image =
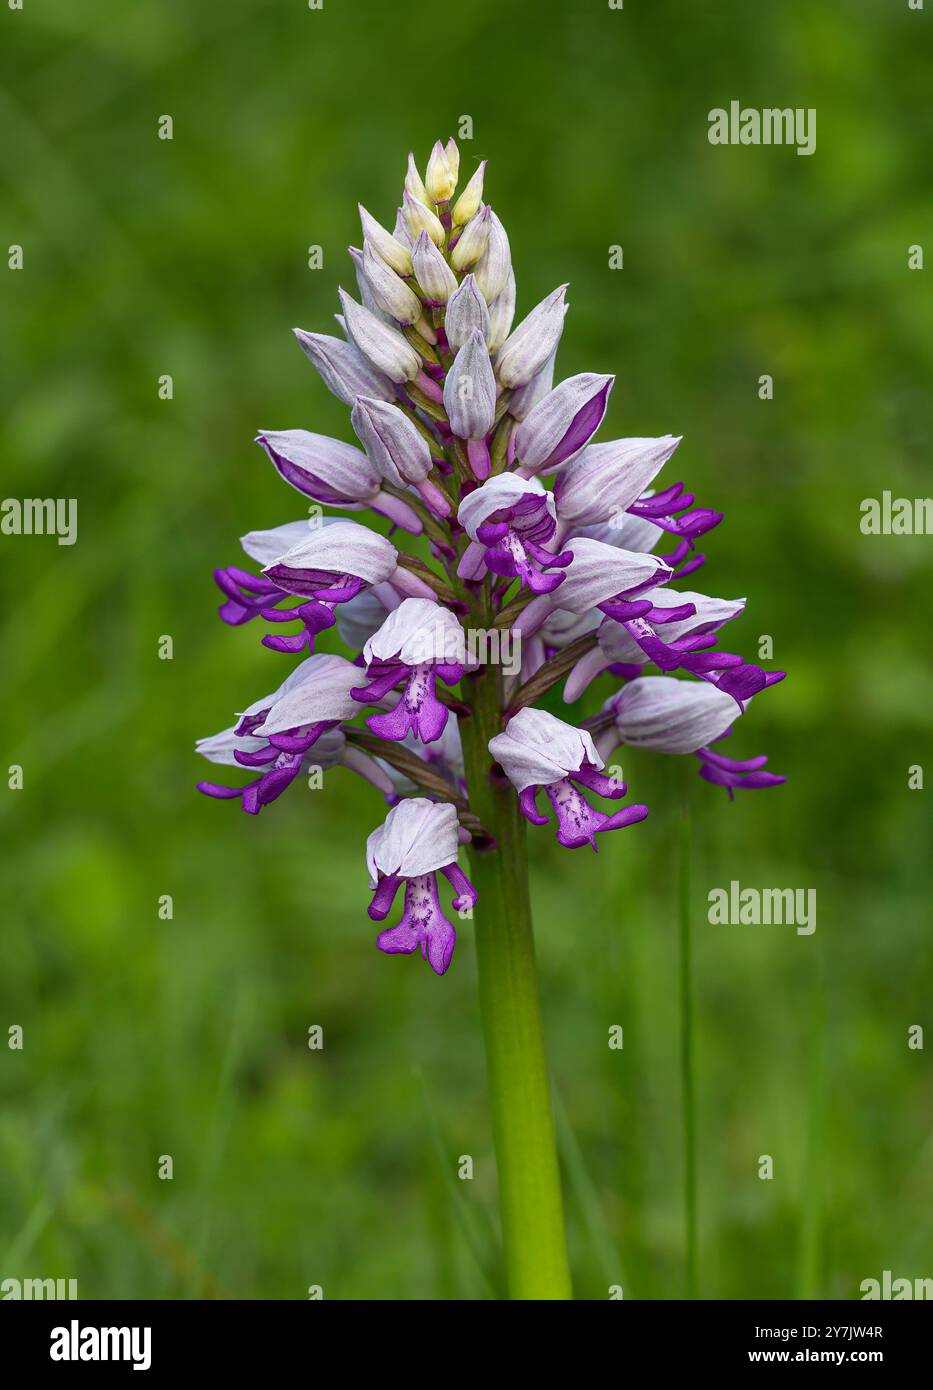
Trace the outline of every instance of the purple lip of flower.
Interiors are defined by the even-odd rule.
[[[518,578],[522,588],[526,585],[536,594],[550,593],[563,582],[564,575],[545,573],[549,569],[566,567],[573,561],[572,551],[555,554],[546,547],[557,528],[553,497],[535,479],[521,480],[510,474],[499,474],[463,499],[457,517],[472,539],[458,566],[459,577],[475,580],[482,577],[484,568],[505,579]]]
[[[675,483],[664,491],[647,498],[640,498],[627,509],[635,515],[649,519],[666,531],[682,536],[691,541],[718,526],[723,519],[723,514],[707,508],[690,509],[694,500],[693,494],[684,493],[682,483]]]
[[[732,760],[705,747],[697,750],[696,755],[701,763],[700,776],[709,783],[726,787],[730,800],[734,799],[735,789],[759,789],[780,785],[786,781],[786,777],[765,771],[768,760],[764,755],[742,760]]]
[[[705,625],[670,642],[662,639],[651,624],[675,623],[688,616],[694,605],[669,609],[659,608],[648,599],[634,600],[617,598],[598,605],[601,610],[623,626],[643,653],[665,673],[679,668],[687,670],[732,696],[740,710],[744,709],[744,702],[770,685],[781,681],[786,673],[781,671],[766,673],[757,665],[746,663],[739,654],[702,650],[716,641],[716,632]]]
[[[404,680],[406,688],[392,710],[372,715],[366,721],[371,731],[386,739],[399,742],[410,733],[426,744],[439,740],[446,726],[450,711],[436,696],[436,677],[453,686],[462,679],[467,664],[463,630],[450,611],[426,599],[408,598],[388,616],[380,628],[365,644],[363,658],[371,682],[350,692],[357,701],[371,703],[384,697]]]
[[[455,944],[456,930],[443,913],[438,896],[436,873],[441,872],[455,889],[454,908],[459,911],[470,909],[477,901],[477,893],[457,863],[458,825],[455,808],[449,804],[434,803],[422,797],[399,802],[389,813],[383,825],[368,837],[367,858],[373,897],[367,912],[372,920],[383,920],[391,909],[400,884],[406,882],[404,913],[398,925],[379,934],[377,948],[388,954],[410,954],[419,948],[435,973],[441,976],[448,968]]]
[[[614,801],[626,795],[627,785],[601,773],[603,762],[588,732],[568,724],[545,711],[528,707],[521,710],[511,718],[504,732],[490,740],[489,750],[518,792],[521,812],[535,825],[546,825],[548,818],[537,813],[536,796],[543,787],[552,805],[558,820],[558,842],[567,849],[589,844],[596,850],[595,835],[639,822],[648,815],[648,807],[641,805],[629,806],[609,815],[591,806],[575,783]]]

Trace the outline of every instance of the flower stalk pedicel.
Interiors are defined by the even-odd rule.
[[[619,744],[698,758],[701,778],[729,793],[778,784],[762,756],[731,759],[715,750],[756,696],[783,677],[717,648],[720,632],[746,605],[674,587],[705,562],[695,543],[723,519],[677,483],[656,481],[682,441],[672,434],[596,442],[615,378],[592,372],[553,382],[567,306],[561,285],[513,327],[517,291],[508,234],[484,196],[485,161],[467,174],[459,198],[460,156],[454,141],[436,142],[423,177],[411,155],[393,232],[360,206],[364,249],[351,251],[363,303],[340,291],[344,339],[295,329],[300,345],[332,393],[348,406],[356,443],[297,430],[262,431],[257,439],[283,481],[321,507],[376,515],[381,529],[338,515],[315,516],[247,534],[241,545],[258,572],[231,565],[215,571],[227,624],[272,623],[262,645],[300,662],[276,689],[196,748],[209,761],[248,773],[245,786],[199,783],[209,797],[236,800],[254,816],[312,767],[355,772],[384,800],[388,814],[374,813],[366,846],[373,920],[386,922],[404,885],[400,920],[381,929],[374,944],[385,954],[420,955],[431,973],[443,977],[454,957],[458,919],[474,926],[509,1291],[516,1298],[566,1299],[571,1291],[530,912],[525,833],[550,822],[561,847],[578,850],[644,820],[650,808],[627,800],[627,786],[605,770]],[[582,721],[572,706],[595,679],[605,683],[602,710]],[[561,684],[567,719],[541,708],[541,696]],[[490,636],[525,644],[514,670]],[[355,659],[316,649],[319,642],[343,641]],[[457,861],[462,847],[470,858],[469,878]]]

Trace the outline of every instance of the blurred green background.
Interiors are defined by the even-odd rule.
[[[673,1298],[684,1292],[684,1175],[678,1009],[677,832],[684,804],[691,814],[701,1295],[857,1298],[862,1278],[931,1276],[932,1087],[928,1051],[908,1050],[908,1027],[931,1024],[929,791],[908,790],[908,766],[931,768],[930,537],[863,537],[861,499],[929,493],[931,320],[926,271],[907,270],[910,244],[932,253],[928,65],[931,16],[897,0],[682,0],[438,4],[329,0],[316,12],[300,1],[29,0],[0,18],[1,244],[24,246],[24,270],[4,273],[3,495],[77,497],[78,544],[2,536],[2,765],[24,768],[24,790],[0,794],[4,894],[0,1024],[24,1027],[24,1050],[0,1049],[0,1277],[77,1276],[82,1297],[301,1297],[316,1283],[328,1298],[490,1297],[501,1292],[493,1166],[470,927],[442,981],[417,960],[376,954],[362,846],[385,810],[377,793],[338,769],[313,796],[297,788],[257,819],[197,796],[193,742],[282,679],[289,660],[260,648],[258,625],[231,631],[216,621],[212,566],[238,562],[238,535],[302,515],[251,439],[257,428],[305,427],[351,439],[348,417],[295,347],[290,326],[328,331],[360,200],[391,225],[409,147],[424,165],[431,142],[473,117],[463,165],[488,157],[487,193],[510,232],[522,315],[559,282],[572,283],[559,370],[618,373],[604,435],[684,433],[675,471],[727,517],[708,542],[700,588],[750,599],[736,642],[753,656],[764,633],[790,678],[738,725],[734,755],[768,752],[786,787],[729,800],[678,760],[630,756],[624,773],[651,818],[589,853],[560,851],[548,830],[529,836],[547,1036],[557,1098],[577,1295]],[[709,146],[707,111],[731,102],[817,108],[817,151]],[[736,877],[745,885],[816,888],[817,929],[709,926],[706,893]],[[474,1181],[457,1180],[459,1155],[474,1156]],[[156,139],[160,115],[174,116],[174,141]],[[309,1025],[324,1027],[324,1051],[307,1050]],[[308,245],[324,247],[324,270],[307,269]],[[758,1155],[773,1155],[774,1180],[758,1180]],[[160,374],[174,376],[174,400],[157,399]],[[174,1156],[174,1181],[156,1177],[161,1154]],[[774,375],[774,400],[758,399],[761,374]],[[624,1050],[607,1047],[611,1025],[624,1027]],[[173,637],[174,660],[158,660],[160,636]]]

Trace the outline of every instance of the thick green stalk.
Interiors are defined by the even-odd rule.
[[[471,877],[479,896],[474,912],[481,1006],[499,1183],[501,1217],[509,1293],[513,1299],[567,1299],[572,1297],[531,919],[523,821],[514,790],[490,785],[488,740],[501,730],[500,672],[489,665],[463,683],[472,714],[461,722],[471,808],[496,840],[495,849],[471,851]]]
[[[684,1160],[686,1297],[694,1300],[698,1295],[697,1240],[696,1112],[695,1103],[693,1041],[693,1026],[690,876],[691,827],[689,810],[685,798],[681,812],[680,838],[679,907],[679,984],[681,1031],[680,1035]]]

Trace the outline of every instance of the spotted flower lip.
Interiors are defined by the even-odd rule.
[[[548,819],[537,812],[536,797],[541,788],[545,791],[554,809],[558,823],[558,842],[566,848],[578,848],[587,843],[596,850],[595,835],[642,821],[647,816],[648,808],[642,805],[632,805],[609,815],[591,806],[579,790],[578,783],[595,793],[613,800],[626,796],[627,785],[601,773],[604,763],[587,731],[570,725],[541,709],[525,708],[512,716],[504,732],[490,739],[489,751],[518,792],[521,811],[532,824],[545,825]]]
[[[553,497],[536,479],[522,479],[513,474],[499,474],[488,479],[461,502],[457,519],[472,540],[460,560],[457,573],[462,578],[476,580],[487,570],[502,577],[518,579],[535,593],[550,593],[563,581],[564,575],[548,572],[568,566],[573,557],[571,552],[556,554],[546,548],[557,527]]]
[[[419,949],[436,974],[443,975],[450,963],[456,940],[456,930],[441,910],[435,874],[442,873],[455,889],[453,905],[458,912],[470,909],[477,901],[477,893],[457,863],[459,845],[458,822],[455,807],[419,797],[402,801],[390,810],[383,824],[367,838],[366,857],[373,897],[368,911],[371,919],[382,920],[388,915],[401,882],[406,882],[405,905],[400,924],[379,934],[376,946],[387,954],[409,954]]]
[[[370,684],[353,689],[353,698],[361,702],[374,702],[403,681],[405,687],[401,698],[390,711],[372,714],[366,721],[370,730],[379,736],[396,742],[411,734],[425,743],[435,742],[444,733],[450,711],[436,696],[436,678],[451,686],[463,677],[467,662],[463,628],[449,609],[427,599],[407,598],[387,616],[381,626],[365,643],[362,658]]]
[[[324,383],[334,396],[349,406],[357,395],[363,394],[389,400],[396,399],[396,388],[392,380],[373,366],[357,349],[353,344],[331,335],[309,333],[294,327],[293,332],[302,350],[315,367]]]
[[[568,307],[564,300],[568,285],[562,285],[535,307],[513,331],[502,346],[496,360],[496,374],[503,387],[512,388],[524,386],[543,368],[556,349],[560,339]]]
[[[584,373],[566,379],[541,399],[521,422],[511,437],[509,449],[510,455],[524,473],[552,473],[568,464],[588,443],[602,422],[615,377],[591,373]]]

